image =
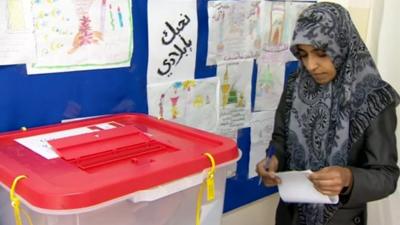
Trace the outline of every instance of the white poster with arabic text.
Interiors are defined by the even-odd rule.
[[[148,44],[149,48],[148,60],[147,79],[148,84],[194,79],[195,62],[196,58],[198,24],[197,19],[197,0],[148,0],[148,18],[149,40]]]

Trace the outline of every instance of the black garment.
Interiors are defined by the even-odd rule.
[[[395,103],[386,108],[370,125],[365,131],[361,138],[353,145],[349,153],[348,166],[351,170],[353,175],[353,183],[352,188],[347,195],[340,195],[339,209],[332,218],[327,225],[367,225],[367,212],[366,203],[386,197],[395,191],[399,174],[399,169],[397,165],[397,153],[395,132],[397,121],[395,107]],[[279,171],[289,170],[286,163],[286,157],[284,126],[284,115],[286,107],[284,97],[282,97],[275,116],[275,124],[271,142],[277,150],[276,155],[279,161]],[[296,225],[297,219],[297,205],[292,203],[285,203],[280,201],[276,214],[276,225]],[[285,96],[285,91],[282,96]]]

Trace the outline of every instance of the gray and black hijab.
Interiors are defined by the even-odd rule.
[[[316,83],[301,62],[297,71],[288,81],[286,101],[288,109],[287,110],[286,121],[288,125],[286,130],[288,155],[288,165],[290,170],[303,170],[307,169],[316,170],[332,165],[347,166],[348,152],[353,144],[359,139],[370,124],[388,105],[399,102],[399,97],[393,88],[382,80],[370,54],[360,37],[347,11],[339,5],[325,2],[313,4],[302,12],[295,27],[291,48],[292,53],[297,57],[299,56],[297,48],[297,44],[310,44],[317,48],[325,50],[326,54],[332,59],[337,72],[335,79],[327,85],[320,85]],[[309,204],[298,204],[299,219],[298,224],[319,225],[326,224],[339,207],[338,205]]]

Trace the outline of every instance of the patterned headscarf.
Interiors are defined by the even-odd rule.
[[[301,62],[298,70],[288,81],[287,109],[286,122],[288,126],[287,130],[288,166],[290,170],[301,170],[310,169],[314,171],[331,165],[346,166],[348,159],[348,152],[353,144],[359,139],[370,124],[388,105],[399,102],[399,98],[395,90],[388,84],[382,80],[370,54],[360,37],[347,11],[338,4],[324,2],[314,4],[303,11],[299,17],[294,32],[291,47],[292,53],[300,60],[297,44],[307,44],[324,51],[331,58],[336,69],[336,76],[333,81],[323,85],[317,84]],[[298,224],[316,225],[325,224],[338,209],[338,205],[308,204],[298,204],[299,218]]]

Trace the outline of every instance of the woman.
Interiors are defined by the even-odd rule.
[[[340,199],[338,204],[333,205],[297,203],[299,204],[279,202],[276,215],[276,224],[283,225],[305,224],[310,225],[337,225],[366,224],[366,203],[383,198],[394,192],[399,174],[395,134],[396,122],[395,108],[399,102],[399,96],[391,86],[382,80],[368,51],[356,30],[347,11],[339,5],[331,3],[316,3],[303,11],[297,22],[290,51],[300,60],[298,71],[289,78],[276,113],[274,130],[271,144],[277,149],[269,164],[269,168],[265,170],[265,160],[259,162],[256,169],[266,186],[273,186],[282,181],[273,173],[277,171],[310,169],[314,172],[309,178],[317,190],[326,195],[339,195]]]

